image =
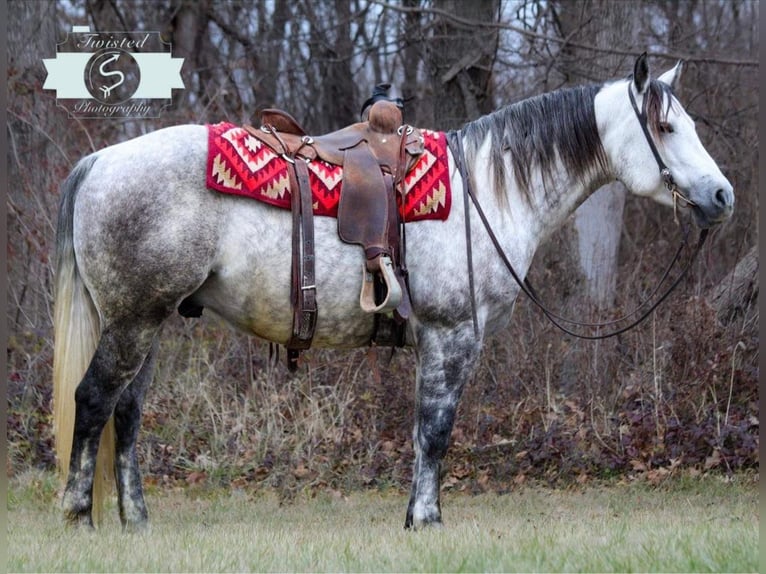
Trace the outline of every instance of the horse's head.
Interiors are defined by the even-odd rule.
[[[696,132],[694,123],[673,93],[673,87],[678,81],[682,67],[681,62],[655,80],[650,79],[646,54],[636,59],[633,76],[626,80],[607,84],[597,95],[595,101],[596,120],[605,151],[615,176],[635,194],[650,197],[662,203],[671,205],[676,201],[691,208],[699,227],[709,227],[730,217],[733,211],[734,197],[732,186],[703,146]]]

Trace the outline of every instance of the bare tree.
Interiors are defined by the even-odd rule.
[[[463,2],[459,0],[435,0],[434,7],[447,14],[472,21],[472,25],[468,26],[449,16],[437,15],[429,48],[429,58],[434,114],[440,129],[456,129],[468,120],[474,119],[493,110],[495,106],[492,90],[492,65],[498,41],[498,29],[494,26],[499,16],[499,0],[477,0],[473,2]]]
[[[618,265],[618,251],[623,225],[622,217],[626,194],[624,186],[617,181],[599,189],[583,203],[574,215],[574,226],[577,243],[577,257],[580,269],[585,278],[586,297],[599,308],[609,307],[614,303]],[[604,0],[589,0],[582,2],[554,2],[551,6],[555,13],[561,38],[577,40],[588,43],[602,49],[617,48],[629,49],[636,45],[640,6],[633,2],[611,2]],[[626,57],[615,53],[605,53],[594,59],[593,54],[564,43],[560,48],[561,59],[556,67],[565,84],[576,84],[597,80],[603,81],[614,77],[631,64]]]
[[[41,93],[45,72],[40,55],[54,55],[59,34],[56,22],[56,7],[53,1],[28,2],[14,1],[8,5],[8,45],[26,47],[9,55],[8,70],[8,128],[9,144],[8,173],[11,184],[7,198],[9,242],[8,294],[10,307],[9,326],[14,333],[29,333],[42,339],[50,319],[50,247],[55,225],[56,177],[65,174],[77,152],[67,146],[55,118],[59,114],[52,97]],[[34,164],[30,165],[29,158],[34,158]]]
[[[19,464],[52,465],[46,434],[51,351],[51,263],[59,185],[77,159],[89,152],[162,126],[191,122],[255,122],[259,108],[274,106],[289,110],[315,135],[356,121],[361,104],[377,82],[394,82],[400,95],[417,98],[405,104],[405,121],[421,127],[446,130],[519,99],[568,85],[603,81],[629,73],[636,54],[648,49],[655,70],[671,67],[680,56],[687,60],[679,96],[697,124],[701,139],[735,186],[737,202],[733,219],[718,231],[698,263],[684,291],[702,294],[726,317],[758,327],[752,301],[757,298],[758,176],[758,83],[759,3],[748,0],[679,0],[635,2],[519,0],[277,0],[273,2],[194,0],[119,2],[112,0],[9,0],[8,132],[9,136],[8,250],[9,402],[12,424],[8,433],[38,433],[13,442]],[[561,391],[597,388],[612,401],[599,412],[604,422],[619,418],[624,380],[641,381],[645,374],[647,332],[640,329],[610,346],[579,345],[557,334],[520,299],[513,326],[486,349],[485,367],[476,379],[478,390],[464,403],[466,436],[508,436],[523,425],[525,436],[534,436],[541,417],[523,416],[551,409],[550,378],[561,382]],[[600,192],[577,213],[573,226],[537,256],[531,272],[552,308],[570,308],[589,290],[591,300],[623,306],[627,297],[646,292],[674,250],[677,231],[668,213],[615,189]],[[40,58],[52,56],[72,25],[89,25],[98,30],[157,30],[172,44],[174,56],[183,58],[184,90],[175,91],[173,105],[155,120],[73,120],[55,104],[55,94],[42,88],[45,74]],[[267,361],[252,351],[256,343],[207,321],[187,324],[178,318],[167,325],[168,336],[203,349],[213,341],[220,356],[208,356],[221,400],[234,413],[242,406],[234,391],[253,392],[254,372]],[[410,379],[402,375],[372,389],[354,389],[362,407],[346,420],[370,433],[343,432],[355,451],[375,453],[381,437],[409,437]],[[186,372],[189,352],[170,347],[154,388],[157,405],[170,419],[180,403],[174,369]],[[325,362],[333,367],[311,374],[330,385],[357,385],[359,355],[341,354]],[[657,313],[656,334],[671,340],[678,334],[670,327],[680,311],[692,315],[697,306],[681,304]],[[159,475],[173,467],[173,457],[150,441],[146,447]],[[200,432],[214,415],[205,412],[178,425]],[[505,397],[521,407],[517,418],[509,418],[496,407]],[[274,459],[288,465],[297,451],[272,444]],[[692,345],[675,345],[698,353],[697,366],[709,348],[699,335]],[[704,386],[725,378],[711,368],[693,380]],[[272,368],[269,381],[281,394],[284,374]],[[179,438],[177,453],[189,454],[186,447],[202,436]],[[740,339],[715,337],[716,349],[738,345]],[[607,423],[593,449],[609,439]],[[382,469],[383,463],[375,458],[367,468]],[[757,342],[757,328],[742,339]],[[221,437],[233,429],[224,422],[219,429]],[[398,372],[408,372],[406,353]],[[375,418],[384,409],[396,416]],[[758,372],[754,362],[742,373]]]

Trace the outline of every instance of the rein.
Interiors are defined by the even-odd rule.
[[[597,340],[609,338],[625,332],[642,322],[664,301],[677,286],[686,274],[696,259],[708,235],[708,229],[702,229],[694,251],[679,275],[661,296],[645,311],[636,319],[626,326],[601,335],[584,335],[573,331],[560,323],[564,323],[581,327],[595,328],[609,326],[623,321],[637,314],[657,293],[668,277],[672,267],[676,264],[681,252],[688,244],[689,228],[685,226],[681,243],[673,258],[656,287],[649,296],[632,311],[617,319],[600,323],[590,323],[577,321],[565,318],[548,309],[540,300],[528,279],[521,279],[503,249],[475,195],[465,162],[465,156],[462,139],[457,131],[447,133],[448,144],[451,149],[462,179],[463,187],[469,286],[474,333],[478,337],[478,326],[472,258],[469,198],[473,204],[489,237],[502,261],[520,288],[556,327],[568,334],[585,340]],[[674,199],[674,216],[677,223],[676,203],[679,199],[692,207],[695,203],[682,194],[675,182],[670,171],[662,160],[648,130],[646,123],[646,111],[639,112],[632,94],[629,88],[630,99],[650,147],[656,159],[664,182]]]

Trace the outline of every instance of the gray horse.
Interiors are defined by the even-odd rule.
[[[92,525],[92,511],[101,491],[94,487],[97,455],[112,452],[121,522],[128,529],[148,522],[136,452],[142,405],[152,374],[160,326],[184,302],[213,311],[243,331],[283,345],[291,336],[290,272],[291,214],[249,199],[215,193],[205,187],[207,128],[188,124],[161,130],[101,150],[81,160],[63,185],[57,237],[54,382],[57,447],[60,464],[69,471],[62,502],[67,521]],[[633,76],[610,83],[556,91],[510,105],[464,126],[458,133],[475,191],[490,225],[515,269],[524,277],[539,245],[598,187],[617,178],[632,192],[669,205],[674,202],[660,168],[664,163],[697,224],[704,229],[725,220],[733,213],[733,188],[701,144],[693,123],[671,91],[680,74],[680,65],[651,80],[645,56],[636,60]],[[405,525],[412,528],[441,523],[439,476],[461,393],[478,360],[484,338],[508,325],[519,287],[506,269],[474,209],[470,209],[474,286],[468,282],[463,179],[455,168],[455,148],[449,155],[453,208],[447,221],[422,221],[407,226],[407,251],[412,309],[405,341],[417,351],[413,481]],[[340,241],[333,218],[315,218],[317,317],[315,347],[347,349],[369,345],[375,317],[360,310],[362,250]],[[115,436],[99,440],[111,416]]]

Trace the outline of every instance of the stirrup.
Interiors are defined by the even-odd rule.
[[[394,273],[392,263],[390,257],[383,255],[380,259],[380,273],[386,288],[384,300],[378,304],[375,300],[375,286],[374,275],[363,264],[363,276],[362,289],[360,295],[360,305],[363,311],[370,313],[384,313],[391,312],[397,308],[401,302],[403,296],[401,287]]]

